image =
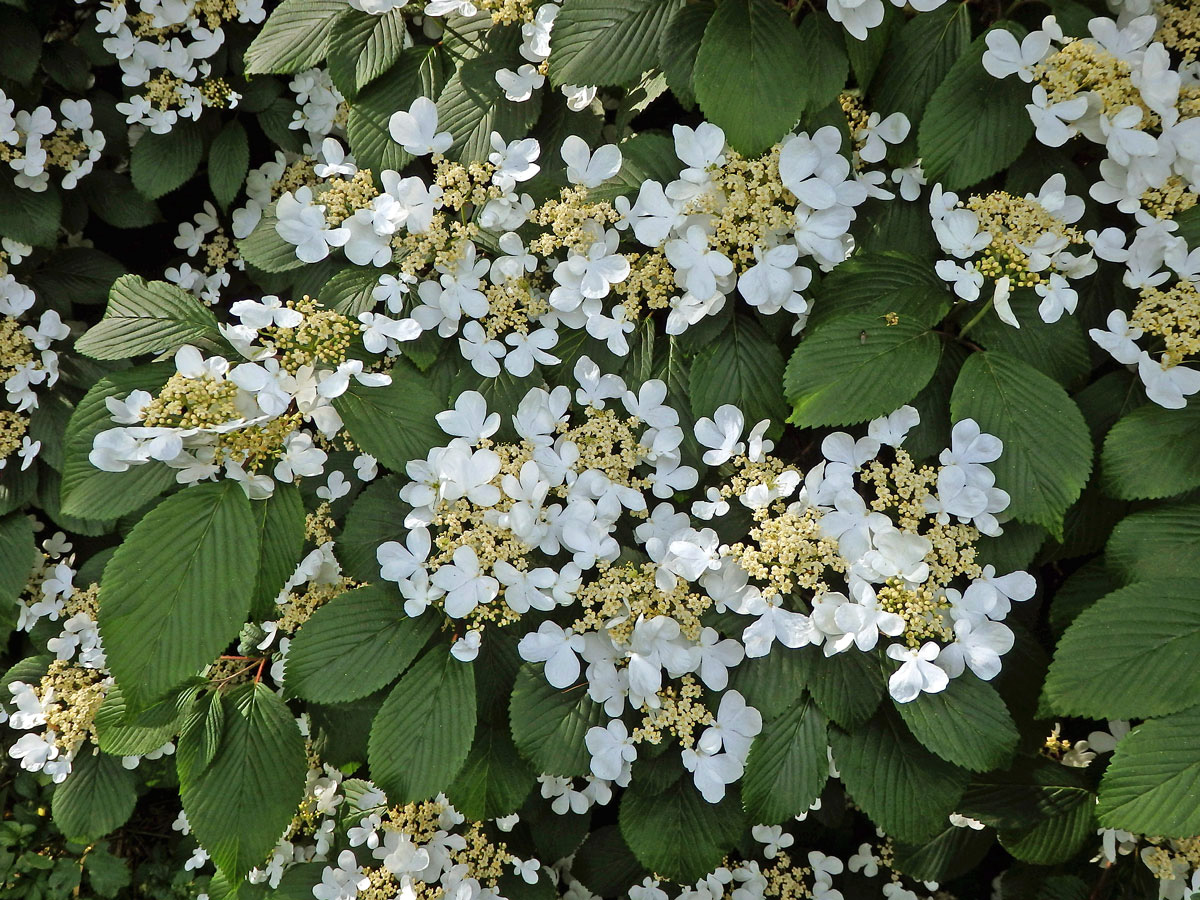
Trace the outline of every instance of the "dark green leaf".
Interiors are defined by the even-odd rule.
[[[376,584],[358,588],[341,595],[319,608],[293,639],[286,660],[285,679],[289,693],[320,703],[340,703],[358,699],[387,685],[414,660],[438,625],[433,613],[414,618],[407,617],[401,603],[385,585]]]

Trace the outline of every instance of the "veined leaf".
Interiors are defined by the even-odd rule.
[[[741,786],[743,805],[751,821],[761,824],[777,824],[805,812],[822,791],[829,775],[825,718],[810,700],[795,704],[776,718],[766,722],[762,732],[752,744]]]
[[[258,559],[258,534],[249,500],[235,481],[194,485],[159,504],[136,525],[105,568],[101,585],[99,623],[108,663],[132,710],[141,710],[216,657],[237,634],[249,609],[253,583],[245,574],[255,571]]]
[[[1080,495],[1091,471],[1092,445],[1082,414],[1061,386],[1029,364],[995,351],[971,354],[962,367],[950,401],[953,420],[974,419],[982,431],[999,437],[1004,446],[1000,459],[991,464],[997,487],[1010,493],[1011,501],[1006,513],[1016,519],[1043,525],[1052,535],[1061,536],[1064,512]]]
[[[413,619],[406,615],[400,602],[385,584],[372,584],[340,595],[319,608],[297,633],[287,655],[285,679],[289,693],[320,703],[343,703],[363,697],[387,685],[413,661],[437,626],[436,616],[431,613]]]
[[[1180,838],[1200,833],[1200,806],[1193,801],[1200,788],[1200,710],[1192,709],[1172,716],[1143,723],[1121,740],[1100,785],[1098,815],[1102,827]]]
[[[181,799],[193,832],[219,869],[231,879],[238,880],[252,867],[261,864],[288,826],[304,793],[307,764],[304,741],[292,712],[271,689],[261,684],[243,686],[231,698],[219,700],[225,707],[223,727],[211,761],[182,782]]]
[[[1200,651],[1200,606],[1196,603],[1193,579],[1162,578],[1138,582],[1108,594],[1078,615],[1060,639],[1044,688],[1055,709],[1065,714],[1104,719],[1144,718],[1177,712],[1194,705],[1194,698],[1200,687],[1200,672],[1193,663]]]
[[[166,282],[147,282],[134,274],[120,277],[112,287],[104,317],[76,342],[76,350],[97,359],[126,359],[149,353],[159,354],[173,351],[186,344],[213,345],[221,339],[215,317],[201,302],[188,292]]]
[[[372,725],[368,753],[373,780],[386,792],[391,803],[400,804],[433,797],[451,784],[466,760],[476,730],[475,677],[473,665],[455,660],[444,645],[435,645],[409,669],[389,695]]]

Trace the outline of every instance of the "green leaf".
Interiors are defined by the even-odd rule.
[[[1089,344],[1077,317],[1072,315],[1064,315],[1055,323],[1044,323],[1036,311],[1041,299],[1031,290],[1015,291],[1011,301],[1012,311],[1024,327],[1016,329],[1004,323],[996,316],[985,316],[971,332],[971,339],[989,350],[1001,351],[1025,362],[1067,387],[1087,377],[1091,367]]]
[[[208,155],[208,173],[209,183],[214,196],[223,208],[228,208],[233,202],[247,177],[250,155],[247,133],[241,123],[231,119],[213,141]]]
[[[66,837],[82,840],[102,836],[123,825],[132,813],[136,802],[135,777],[132,771],[125,769],[118,757],[86,751],[75,756],[70,776],[53,791],[52,814],[55,823]]]
[[[402,10],[397,8],[380,15],[369,15],[350,9],[334,22],[329,47],[329,70],[334,83],[347,99],[355,99],[360,89],[389,70],[399,58],[404,48],[405,28]]]
[[[849,313],[879,316],[892,312],[934,326],[949,312],[951,298],[945,283],[937,277],[930,262],[904,253],[886,251],[874,253],[859,253],[838,266],[823,279],[807,327],[811,329]]]
[[[826,716],[843,728],[849,729],[870,718],[877,708],[883,695],[884,679],[874,657],[860,653],[842,653],[829,657],[808,655],[806,686],[819,707]]]
[[[370,169],[377,174],[386,169],[400,170],[412,159],[391,137],[389,129],[390,118],[395,111],[407,110],[415,99],[423,94],[423,81],[439,66],[436,48],[413,48],[402,53],[397,63],[377,81],[361,91],[357,100],[351,107],[347,125],[347,138],[358,165]],[[438,127],[444,131],[445,125],[440,122]]]
[[[927,326],[908,316],[889,326],[880,316],[854,314],[836,317],[808,334],[795,350],[785,372],[784,391],[794,408],[788,421],[800,427],[851,425],[890,413],[914,398],[933,376],[941,354],[941,340]]]
[[[805,73],[803,95],[806,113],[814,113],[835,102],[840,92],[845,88],[850,66],[842,27],[826,16],[812,15],[803,17],[797,31],[803,50]],[[877,27],[873,33],[882,31]]]
[[[181,120],[163,135],[148,131],[133,146],[130,157],[130,174],[134,185],[143,196],[155,200],[183,185],[195,174],[204,152],[203,134],[198,123]]]
[[[29,17],[12,8],[0,8],[0,33],[4,34],[5,52],[0,57],[0,74],[6,78],[21,84],[27,84],[35,74],[42,54],[43,42],[39,27],[34,25]]]
[[[518,810],[536,783],[536,774],[519,755],[505,727],[481,726],[477,730],[473,744],[465,762],[453,783],[447,790],[447,795],[454,806],[471,820],[483,820],[506,816]]]
[[[956,422],[966,418],[975,420],[982,432],[997,436],[1003,443],[1003,453],[990,467],[996,476],[996,487],[1008,492],[1012,500],[1005,514],[1022,521],[1043,525],[1053,535],[1061,537],[1064,512],[1078,499],[1091,471],[1092,445],[1082,414],[1061,386],[1029,364],[995,351],[970,355],[961,369],[951,399],[951,414]]]
[[[29,283],[39,298],[55,304],[82,303],[97,303],[105,301],[114,282],[127,271],[125,266],[106,253],[88,247],[67,247],[54,252],[43,266],[29,279]]]
[[[378,546],[387,540],[405,541],[409,530],[403,527],[404,507],[397,494],[403,482],[396,476],[388,476],[372,483],[357,497],[346,516],[342,533],[335,544],[335,553],[345,572],[354,579],[369,583],[380,579],[380,567],[376,556]]]
[[[1200,577],[1200,502],[1161,505],[1134,513],[1121,520],[1114,529],[1106,545],[1106,559],[1110,569],[1124,583],[1158,578],[1165,573],[1179,577]]]
[[[34,539],[33,522],[30,517],[21,513],[14,513],[0,519],[0,627],[7,621],[8,607],[13,606],[25,588],[35,564],[41,558]],[[6,632],[0,631],[0,641],[7,637]]]
[[[320,703],[343,703],[363,697],[387,685],[413,661],[437,626],[437,617],[432,614],[411,618],[386,585],[376,584],[354,589],[335,598],[319,608],[301,628],[290,646],[286,661],[285,680],[289,693]]]
[[[619,816],[621,833],[633,853],[646,868],[665,878],[682,884],[692,882],[716,868],[737,841],[746,822],[735,789],[731,787],[719,803],[708,803],[701,795],[688,774],[661,793],[648,793],[634,780],[621,798]]]
[[[792,129],[807,105],[810,73],[806,68],[807,47],[781,6],[771,0],[723,0],[707,25],[697,58],[693,81],[697,100],[706,118],[722,128],[730,145],[748,157],[758,156]]]
[[[163,746],[179,732],[185,712],[195,695],[195,688],[186,688],[178,693],[172,693],[137,716],[130,716],[120,687],[112,685],[94,716],[98,745],[106,753],[118,756],[147,754]]]
[[[1050,864],[1064,861],[1074,855],[1095,834],[1095,795],[1088,787],[1086,776],[1082,772],[1045,759],[1022,759],[1008,771],[990,773],[976,777],[963,797],[960,812],[996,829],[1003,846],[1019,859],[1038,864]]]
[[[925,750],[906,730],[895,713],[885,706],[868,724],[848,734],[838,729],[831,729],[830,738],[835,761],[847,791],[876,825],[904,842],[919,842],[937,833],[956,806],[967,783],[967,773]]]
[[[894,843],[894,869],[916,880],[931,881],[946,881],[964,874],[975,868],[993,845],[993,839],[990,833],[966,827],[947,825],[937,836],[921,844]]]
[[[100,219],[116,228],[129,229],[145,227],[161,220],[161,214],[156,204],[138,192],[128,174],[121,174],[105,169],[92,171],[81,183],[80,189],[90,208]],[[0,230],[9,233],[0,219]],[[6,205],[0,197],[0,211]]]
[[[735,690],[742,694],[748,704],[758,710],[767,719],[780,716],[798,702],[812,669],[804,660],[805,654],[783,653],[769,653],[765,656],[746,659],[730,672],[728,689]]]
[[[176,756],[176,772],[180,785],[186,787],[211,764],[217,753],[225,728],[226,706],[224,693],[208,692],[200,695],[198,702],[188,711],[181,728]]]
[[[485,159],[491,151],[490,134],[497,131],[506,142],[523,137],[537,120],[541,105],[541,92],[536,90],[529,100],[519,103],[508,101],[503,88],[495,81],[495,72],[500,68],[516,69],[526,62],[518,51],[521,39],[520,31],[510,27],[496,27],[475,39],[482,42],[482,52],[471,50],[447,82],[437,100],[439,129],[450,133],[455,140],[447,152],[450,157],[467,161]],[[555,28],[556,40],[561,33],[557,18]]]
[[[271,689],[262,684],[247,685],[222,703],[226,706],[223,729],[212,762],[186,780],[182,779],[181,800],[195,837],[210,854],[215,865],[232,880],[238,880],[254,866],[260,865],[286,830],[304,794],[307,765],[304,741],[292,712]]]
[[[390,385],[379,387],[366,387],[354,381],[346,392],[334,400],[334,406],[344,420],[345,426],[356,445],[393,470],[403,471],[408,460],[424,458],[429,449],[442,443],[445,437],[436,424],[436,415],[443,410],[443,404],[426,379],[409,367],[398,365],[391,370],[392,381]]]
[[[37,192],[19,187],[5,174],[0,180],[0,233],[11,239],[41,247],[52,247],[56,244],[62,212],[62,194],[53,183],[45,191]],[[84,185],[89,185],[95,173],[82,181]]]
[[[278,484],[270,497],[253,505],[259,538],[259,561],[251,610],[269,619],[275,607],[273,601],[300,561],[304,545],[306,513],[299,488],[292,484]]]
[[[389,695],[372,725],[368,753],[372,778],[387,793],[390,803],[401,804],[430,798],[450,785],[466,760],[476,729],[475,678],[473,665],[456,660],[444,645],[438,643],[409,669]]]
[[[258,558],[258,533],[249,499],[234,481],[194,485],[162,502],[138,522],[107,564],[101,584],[99,623],[109,666],[132,709],[142,709],[212,660],[237,635],[249,609],[253,584],[245,575],[256,570]]]
[[[646,871],[627,845],[617,825],[607,825],[592,831],[576,853],[572,867],[572,876],[576,878],[593,892],[604,897],[614,897],[623,895],[631,885],[640,883]]]
[[[1200,806],[1194,802],[1200,787],[1200,710],[1193,709],[1166,718],[1148,721],[1135,728],[1119,743],[1100,785],[1097,815],[1103,827],[1176,838],[1191,836],[1200,832]]]
[[[335,310],[350,318],[356,318],[360,313],[373,310],[378,303],[371,294],[379,283],[379,273],[371,268],[350,267],[334,275],[323,287],[321,293],[321,301],[324,306]]]
[[[1200,404],[1190,403],[1182,409],[1167,409],[1148,402],[1120,419],[1109,432],[1105,440],[1101,458],[1104,485],[1107,493],[1120,499],[1156,499],[1180,494],[1200,486]]]
[[[127,860],[112,853],[108,848],[108,843],[103,841],[96,844],[82,861],[91,888],[99,897],[110,898],[115,897],[132,882],[131,865]]]
[[[761,734],[755,738],[750,750],[741,787],[743,805],[750,820],[760,824],[774,824],[784,822],[794,816],[805,812],[821,793],[829,774],[827,754],[827,721],[811,701],[807,700],[793,706],[779,716],[765,723]]]
[[[956,61],[930,99],[918,133],[918,145],[924,171],[930,182],[940,181],[947,190],[957,190],[971,186],[1003,169],[1017,158],[1033,133],[1034,127],[1024,108],[1029,101],[1029,87],[1018,79],[995,79],[983,69],[981,61],[986,48],[985,35],[980,35]],[[993,27],[1004,27],[1021,40],[1026,30],[1012,22],[1003,22]]]
[[[661,39],[658,55],[668,86],[682,104],[690,108],[696,103],[693,85],[695,62],[705,28],[715,9],[715,5],[707,0],[691,3],[677,8],[667,25]]]
[[[220,339],[215,317],[201,302],[188,292],[166,282],[148,282],[136,275],[126,275],[118,279],[111,289],[104,317],[77,340],[75,347],[79,352],[96,359],[125,359],[148,353],[160,354],[172,352],[186,344],[210,345]]]
[[[1146,718],[1180,711],[1194,704],[1200,685],[1200,670],[1193,664],[1200,653],[1200,607],[1197,603],[1192,579],[1161,578],[1139,582],[1112,592],[1078,615],[1060,640],[1046,682],[1045,692],[1056,710],[1065,714],[1108,719]]]
[[[644,72],[656,66],[660,41],[672,16],[683,4],[683,0],[575,0],[564,5],[554,25],[554,39],[549,64],[550,80],[555,87],[564,84],[627,85],[637,81]]]
[[[981,772],[1008,766],[1020,735],[1002,699],[991,685],[968,673],[951,680],[945,690],[936,694],[924,693],[912,702],[895,705],[906,725],[921,744],[945,760],[973,771]]]
[[[768,417],[778,424],[786,418],[787,408],[781,389],[785,364],[777,345],[752,318],[734,316],[731,328],[723,333],[720,340],[709,343],[693,360],[690,373],[691,407],[695,418],[711,417],[716,409],[723,404],[732,404],[742,411],[748,423],[754,423]]]
[[[292,74],[315,66],[325,58],[334,19],[348,8],[343,0],[285,0],[274,10],[245,53],[246,74]]]
[[[883,58],[872,84],[872,107],[883,111],[899,111],[906,115],[916,131],[927,108],[931,97],[970,42],[971,21],[968,8],[959,4],[948,4],[936,10],[915,16],[902,26]]]
[[[273,204],[263,213],[259,222],[248,236],[237,241],[237,247],[242,258],[252,266],[264,272],[273,274],[290,271],[305,265],[296,255],[296,246],[288,243],[279,235],[276,227],[278,220],[275,214],[275,205]]]
[[[539,666],[525,665],[519,670],[509,706],[511,730],[517,749],[542,773],[566,777],[590,775],[590,755],[584,743],[589,728],[606,725],[607,719],[601,706],[590,699],[585,688],[579,686],[562,691],[548,684]]]
[[[170,364],[157,364],[118,372],[101,379],[92,386],[73,412],[65,432],[65,459],[61,489],[62,513],[76,517],[111,520],[136,510],[175,484],[174,470],[155,462],[133,467],[123,473],[105,472],[94,467],[88,459],[95,435],[106,429],[116,427],[104,402],[109,396],[122,399],[135,390],[158,391],[174,367]]]

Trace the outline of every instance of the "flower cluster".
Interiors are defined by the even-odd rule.
[[[15,102],[0,89],[0,158],[15,172],[14,183],[19,187],[36,192],[45,192],[50,184],[50,169],[61,170],[60,185],[67,190],[75,188],[83,177],[89,174],[104,149],[106,142],[103,132],[95,128],[90,100],[63,99],[60,104],[58,121],[48,106],[38,106],[31,111],[21,110],[15,112]]]
[[[1092,329],[1092,338],[1122,364],[1135,367],[1150,399],[1166,408],[1182,408],[1188,396],[1200,390],[1200,372],[1180,364],[1200,351],[1200,328],[1195,281],[1200,275],[1200,255],[1176,232],[1176,216],[1195,207],[1200,191],[1200,70],[1187,53],[1186,16],[1169,4],[1150,15],[1091,19],[1088,38],[1067,38],[1052,16],[1020,42],[1004,29],[990,32],[983,66],[996,78],[1017,76],[1034,87],[1028,110],[1041,144],[1060,147],[1076,136],[1103,147],[1106,157],[1099,164],[1100,181],[1091,186],[1091,197],[1134,218],[1132,236],[1114,226],[1085,235],[1100,259],[1125,266],[1124,285],[1140,292],[1140,301],[1131,313],[1118,308],[1109,315],[1106,329]],[[1161,342],[1154,355],[1137,342],[1144,337]],[[1171,50],[1184,55],[1178,65],[1172,62]]]
[[[957,296],[968,303],[979,299],[985,280],[995,284],[990,301],[1001,321],[1015,328],[1021,327],[1009,303],[1013,291],[1032,288],[1040,299],[1038,313],[1043,322],[1052,323],[1075,311],[1079,295],[1070,282],[1093,274],[1098,267],[1091,249],[1075,254],[1072,249],[1087,244],[1085,236],[1073,227],[1085,211],[1083,199],[1066,193],[1065,177],[1058,173],[1048,178],[1037,193],[1018,197],[1002,190],[960,201],[956,193],[943,191],[940,184],[934,186],[929,203],[934,232],[942,251],[956,258],[937,261],[935,268],[938,275],[952,285]]]
[[[309,298],[284,302],[270,295],[260,301],[242,300],[230,308],[241,324],[223,326],[222,333],[247,361],[234,365],[221,356],[204,357],[198,349],[186,344],[175,353],[175,370],[156,395],[138,389],[122,399],[106,398],[106,404],[117,427],[104,430],[95,436],[89,460],[102,471],[120,472],[156,460],[174,469],[181,485],[214,479],[221,473],[238,481],[252,499],[271,496],[277,480],[287,482],[323,474],[328,453],[339,437],[343,421],[331,402],[349,389],[352,380],[369,387],[390,384],[386,357],[370,368],[349,353],[356,342],[372,353],[397,353],[395,341],[415,336],[415,328],[368,314],[359,324]]]
[[[724,692],[714,713],[705,693],[725,691],[730,667],[770,652],[776,641],[788,649],[823,645],[825,654],[874,650],[882,634],[897,639],[886,651],[898,664],[889,687],[899,703],[942,688],[968,668],[984,679],[995,677],[1014,637],[1002,621],[1013,601],[1033,596],[1033,579],[1022,571],[1000,577],[975,561],[977,539],[1001,532],[996,516],[1009,504],[986,465],[1000,457],[1001,443],[966,420],[958,424],[938,468],[917,466],[899,446],[918,417],[911,407],[872,423],[869,438],[834,433],[821,446],[826,459],[805,475],[774,457],[764,420],[743,441],[744,421],[736,407],[724,406],[694,427],[707,465],[725,473],[686,514],[668,499],[699,484],[699,472],[681,463],[682,432],[662,381],[646,381],[636,393],[584,357],[575,368],[577,412],[567,388],[529,390],[511,420],[519,443],[493,442],[502,420],[472,391],[437,419],[452,441],[408,465],[406,541],[388,541],[377,549],[382,577],[399,585],[410,617],[437,608],[453,622],[458,636],[451,653],[467,663],[477,656],[485,628],[521,623],[520,655],[544,665],[545,678],[556,689],[576,685],[585,663],[588,695],[612,720],[586,735],[595,777],[625,785],[639,744],[675,737],[700,792],[714,803],[741,773],[761,718],[736,690]],[[753,525],[741,539],[725,543],[714,527],[695,528],[692,517],[721,525],[735,500],[751,512]],[[708,622],[726,610],[753,619],[737,635],[727,636]],[[625,707],[642,718],[632,732],[622,718]],[[617,534],[631,535],[638,551],[623,550]],[[893,448],[890,466],[877,459],[884,445]],[[535,631],[527,618],[546,612]],[[641,523],[624,529],[625,514]],[[660,500],[651,510],[646,491]],[[625,415],[608,405],[619,400]]]
[[[39,400],[35,387],[53,388],[59,378],[59,356],[51,346],[69,336],[70,330],[55,310],[44,310],[35,324],[22,324],[21,319],[34,307],[36,294],[10,271],[10,266],[20,262],[33,248],[3,237],[0,253],[0,383],[3,387],[6,405],[0,405],[0,470],[4,470],[14,453],[19,458],[21,470],[28,469],[40,451],[42,442],[30,436],[30,413],[38,408]]]
[[[675,150],[685,167],[674,182],[644,181],[634,201],[598,199],[622,167],[622,152],[612,144],[592,150],[578,137],[568,137],[561,148],[569,186],[539,205],[517,187],[539,173],[540,145],[532,137],[507,143],[495,132],[488,162],[453,163],[438,155],[452,145],[452,135],[439,131],[435,105],[423,97],[391,118],[391,136],[414,156],[434,154],[434,184],[386,170],[380,174],[381,191],[333,139],[326,141],[308,184],[283,192],[276,207],[276,231],[306,263],[320,261],[339,247],[355,265],[398,268],[383,274],[374,296],[395,313],[406,309],[423,329],[447,338],[458,333],[461,352],[481,375],[496,376],[503,367],[516,376],[528,375],[535,363],[554,364],[560,326],[584,330],[617,355],[625,355],[636,323],[660,310],[666,313],[666,332],[673,335],[722,310],[735,288],[749,305],[766,315],[787,309],[802,327],[809,305],[802,293],[813,277],[802,257],[826,269],[846,259],[856,207],[870,196],[891,197],[879,187],[884,174],[862,171],[862,161],[882,161],[884,147],[908,134],[905,118],[867,116],[857,131],[856,171],[840,152],[840,133],[833,127],[789,137],[759,159],[746,159],[727,147],[723,132],[713,125],[675,126]]]
[[[536,884],[542,875],[542,864],[535,858],[521,859],[510,852],[502,834],[516,819],[487,822],[470,821],[442,795],[428,801],[389,807],[385,794],[369,782],[346,783],[346,795],[352,809],[348,819],[356,823],[346,830],[351,849],[341,850],[334,865],[324,867],[321,882],[312,889],[317,900],[353,900],[357,897],[380,900],[403,896],[431,900],[447,895],[469,900],[504,897],[498,882],[508,873],[519,877],[525,884]],[[370,860],[366,866],[359,863],[360,854]]]
[[[213,77],[211,60],[224,46],[226,37],[224,27],[233,22],[258,23],[266,19],[264,0],[106,0],[97,14],[95,28],[104,38],[102,46],[118,60],[124,85],[135,91],[127,100],[116,105],[128,123],[144,125],[155,134],[168,133],[181,118],[196,120],[205,108],[233,108],[240,98],[222,78]]]

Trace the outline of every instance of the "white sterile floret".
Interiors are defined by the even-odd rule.
[[[518,67],[516,71],[506,68],[499,68],[495,73],[495,79],[498,85],[504,90],[506,98],[511,102],[525,102],[533,96],[534,91],[540,89],[545,83],[545,76],[538,71],[533,65],[527,63]]]
[[[1025,83],[1034,81],[1033,68],[1045,58],[1051,46],[1051,34],[1045,31],[1034,31],[1029,33],[1020,41],[1009,31],[1003,28],[994,28],[984,37],[987,48],[982,58],[982,66],[993,77],[1002,79],[1016,73]]]
[[[576,135],[569,135],[564,139],[560,152],[563,160],[567,165],[567,178],[571,183],[590,188],[597,187],[618,173],[622,164],[622,155],[620,150],[615,144],[606,144],[592,151],[584,140]]]
[[[918,648],[908,648],[898,644],[889,645],[886,652],[888,657],[899,662],[900,666],[889,678],[889,692],[893,699],[900,703],[909,703],[923,693],[936,693],[945,689],[949,682],[947,671],[937,665],[941,647],[931,640]]]
[[[445,153],[454,141],[449,132],[437,132],[438,114],[434,102],[426,97],[418,97],[410,106],[408,111],[398,111],[393,113],[389,121],[389,132],[393,140],[400,144],[405,151],[416,156]]]
[[[595,777],[615,782],[620,786],[627,786],[630,773],[630,764],[637,759],[637,750],[632,741],[625,725],[620,719],[614,719],[604,727],[595,726],[589,729],[585,736],[585,744],[590,755],[590,768]]]

